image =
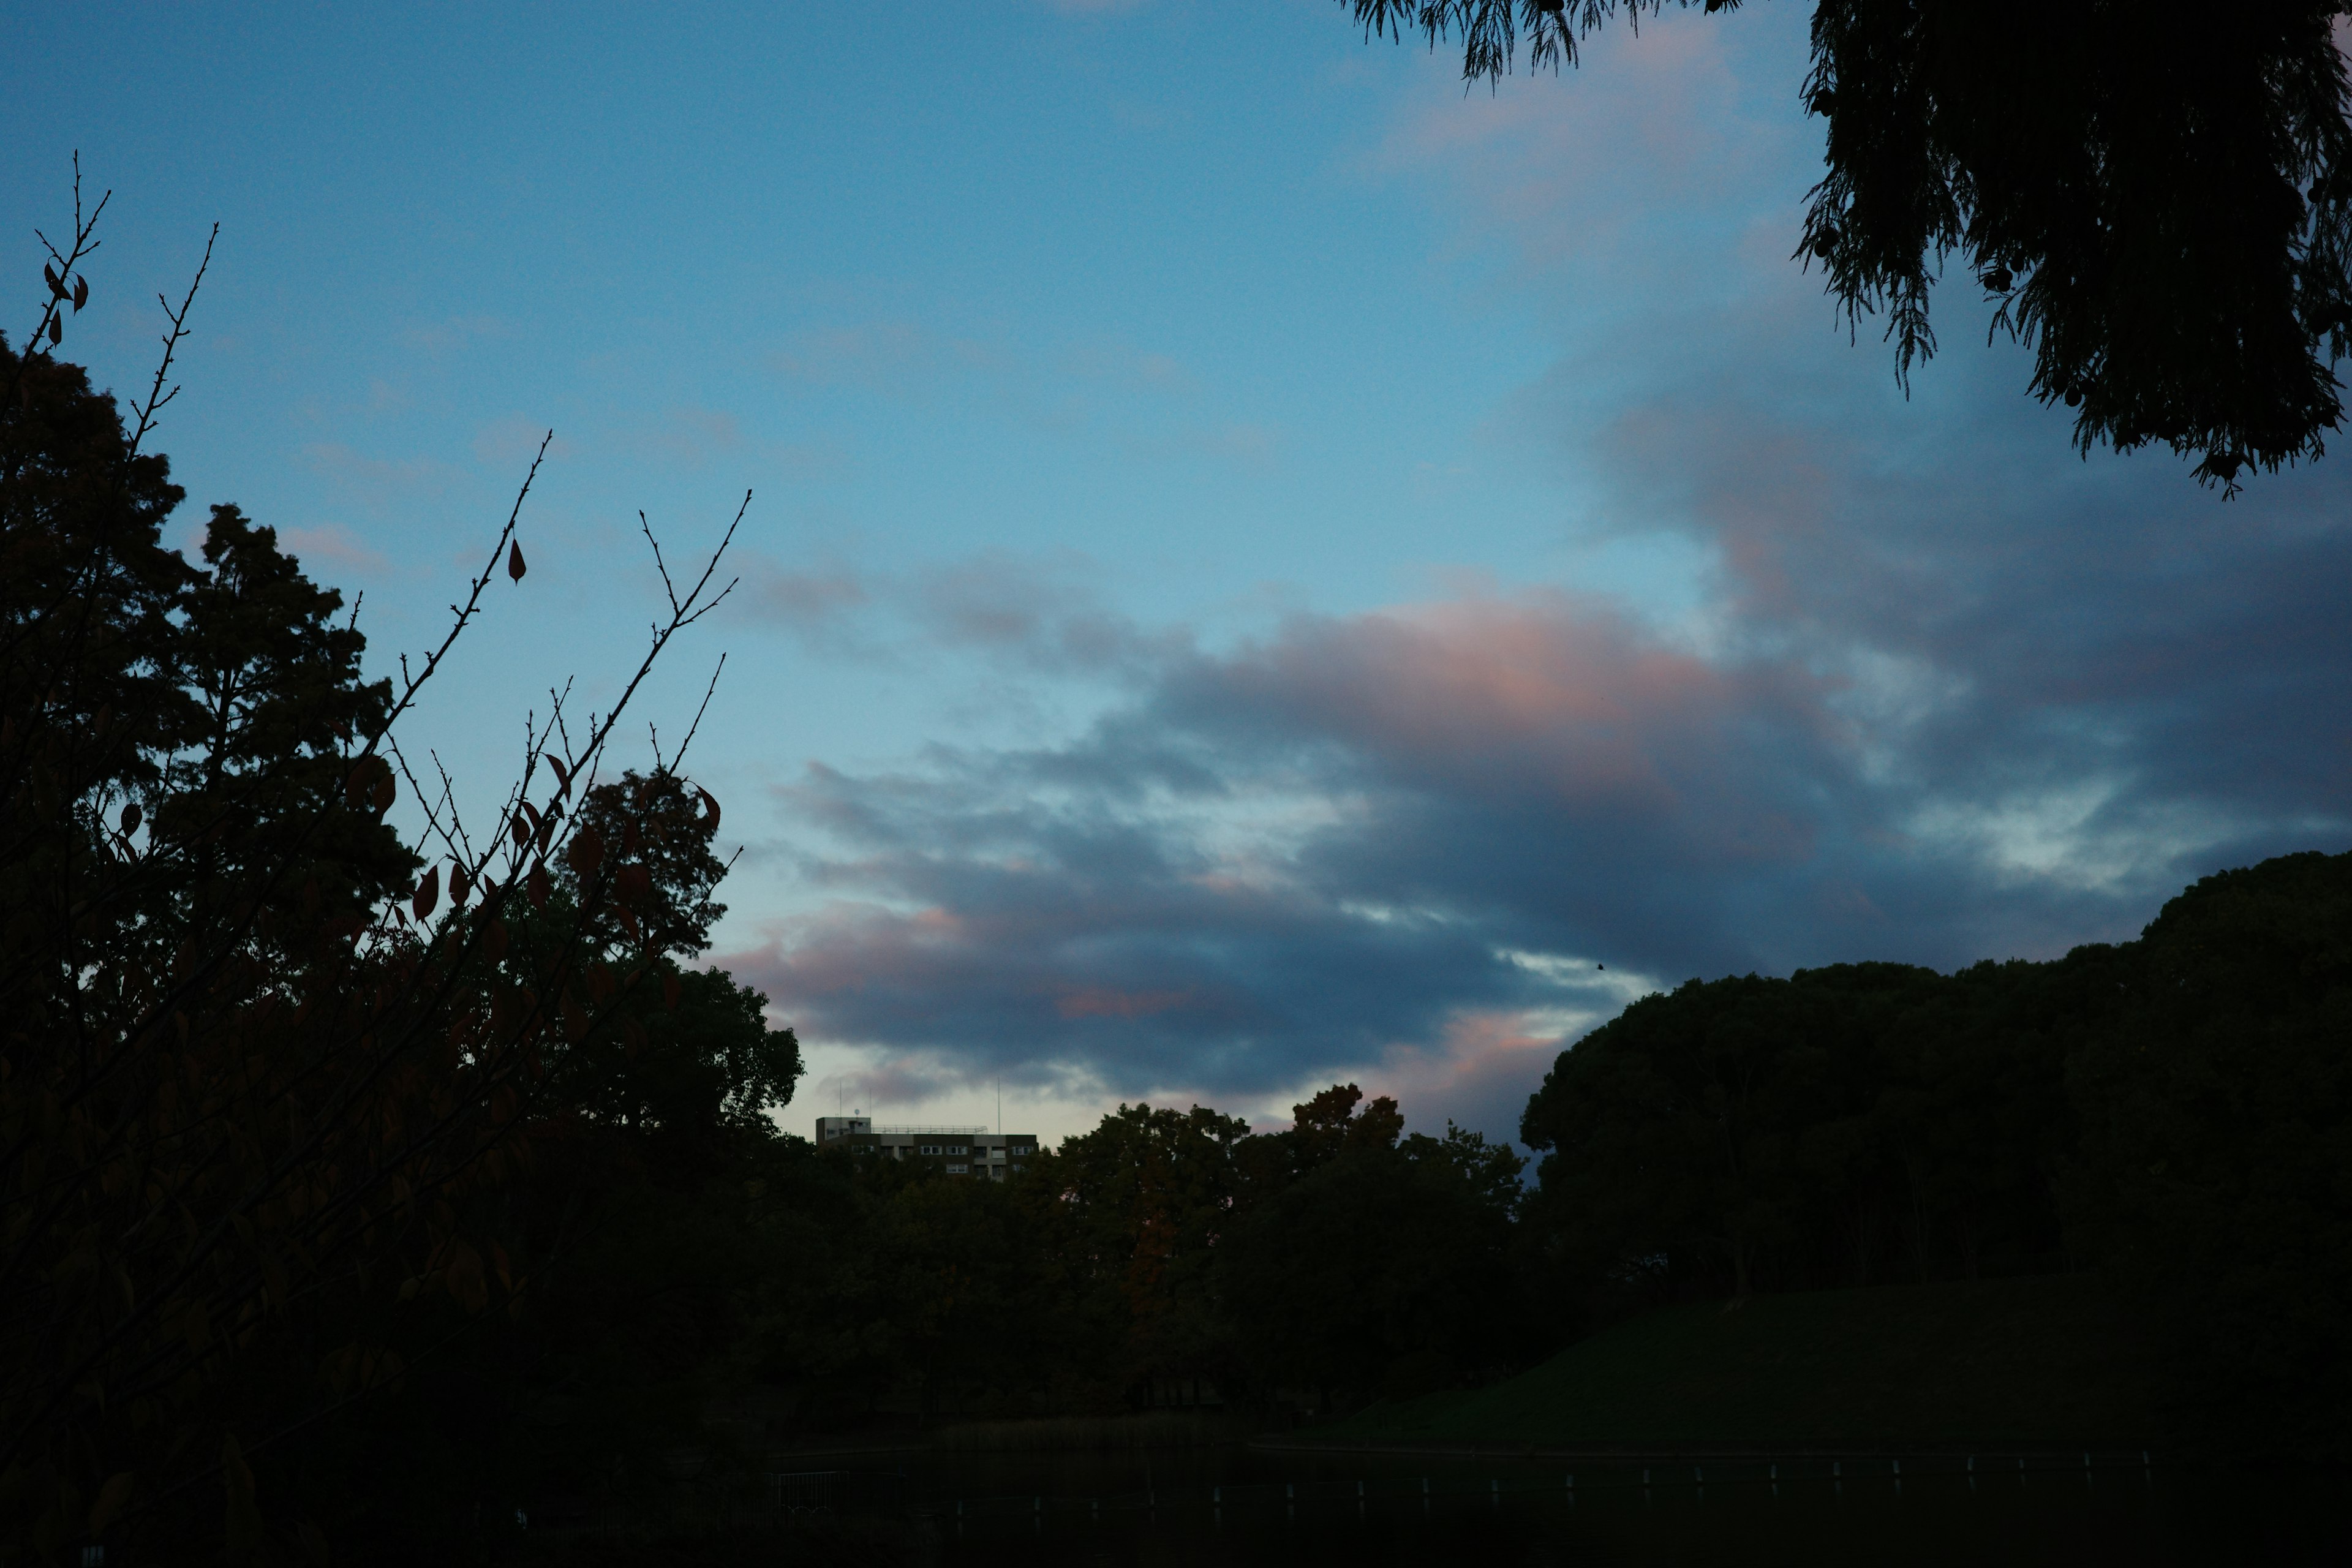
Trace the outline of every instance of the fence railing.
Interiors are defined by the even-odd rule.
[[[1738,1457],[1710,1460],[1687,1457],[1482,1474],[1456,1468],[1430,1473],[1220,1483],[1071,1496],[1039,1491],[975,1496],[919,1488],[904,1474],[846,1471],[772,1472],[767,1478],[771,1505],[795,1511],[913,1513],[942,1521],[1071,1520],[1192,1514],[1219,1521],[1229,1514],[1341,1509],[1361,1515],[1402,1507],[1425,1513],[1437,1508],[1538,1500],[1571,1506],[1583,1498],[1740,1491],[1780,1496],[1785,1489],[1891,1489],[1899,1495],[1906,1482],[1966,1483],[1970,1489],[2136,1479],[2151,1476],[2156,1461],[2146,1450],[2073,1450],[2063,1452],[1835,1456],[1772,1460]]]

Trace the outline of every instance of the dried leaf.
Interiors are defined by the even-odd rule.
[[[134,802],[125,805],[121,815],[121,830],[126,835],[136,831],[142,818],[142,807]]]
[[[376,814],[380,816],[389,810],[396,796],[396,786],[391,767],[379,762],[380,772],[373,792],[372,804]]]
[[[520,582],[528,568],[517,540],[511,543],[508,562],[508,571],[510,580]]]
[[[551,893],[551,882],[543,862],[533,863],[526,879],[526,893],[534,908],[542,910],[546,908]]]
[[[86,306],[89,290],[86,276],[77,275],[72,300],[74,310],[78,312]]]
[[[437,863],[428,868],[415,889],[412,901],[412,908],[416,920],[421,922],[428,917],[438,903],[440,889],[440,870]]]
[[[708,816],[707,830],[715,834],[720,819],[720,809],[719,802],[708,790],[698,787],[695,792],[707,810]]]
[[[48,325],[48,336],[52,346],[61,343],[62,334],[62,319],[52,314]]]

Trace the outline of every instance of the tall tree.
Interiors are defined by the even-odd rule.
[[[2347,65],[2335,42],[2345,0],[2251,0],[2230,5],[2053,0],[2026,16],[1956,0],[1817,0],[1802,103],[1827,122],[1826,174],[1811,194],[1799,258],[1820,262],[1852,322],[1884,312],[1900,377],[1936,349],[1928,299],[1947,260],[1956,256],[1993,308],[1991,323],[2034,348],[2033,396],[2075,408],[2078,447],[2162,445],[2200,457],[2198,478],[2233,489],[2241,472],[2320,456],[2343,411],[2334,366],[2352,344],[2352,126],[2347,122]],[[1367,32],[1460,41],[1465,79],[1491,81],[1510,70],[1522,43],[1533,68],[1575,62],[1580,40],[1618,12],[1617,0],[1348,0]],[[1664,0],[1626,0],[1629,16],[1661,10]],[[1702,0],[1706,13],[1735,9],[1738,0]]]
[[[144,451],[194,293],[170,312],[165,355],[144,401],[127,411],[55,353],[82,304],[96,216],[79,198],[71,243],[52,254],[45,307],[21,348],[0,340],[0,1557],[55,1557],[76,1542],[221,1541],[234,1557],[317,1537],[303,1493],[267,1489],[338,1415],[522,1291],[483,1197],[510,1176],[551,1055],[585,1038],[629,993],[585,926],[639,892],[560,818],[574,776],[592,776],[619,713],[670,639],[714,604],[713,561],[672,603],[634,678],[570,752],[535,734],[517,785],[479,843],[457,821],[454,787],[418,800],[430,863],[386,823],[405,769],[392,731],[477,615],[492,581],[526,573],[516,529],[528,482],[438,645],[391,688],[361,678],[362,639],[266,528],[216,508],[199,563],[163,548],[161,528],[182,497],[161,457]],[[521,908],[545,910],[562,865],[577,870],[575,929],[543,942],[529,973],[500,967]]]

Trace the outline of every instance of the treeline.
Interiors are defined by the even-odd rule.
[[[1670,1300],[2095,1269],[2111,1279],[2154,1342],[2174,1443],[2237,1452],[2352,1453],[2352,855],[2300,854],[2205,879],[2168,903],[2137,942],[2084,947],[2051,963],[1984,963],[1954,973],[1874,963],[1692,983],[1639,1001],[1564,1052],[1526,1108],[1520,1140],[1542,1154],[1530,1191],[1513,1151],[1456,1129],[1441,1139],[1404,1134],[1397,1105],[1339,1086],[1296,1108],[1291,1128],[1257,1136],[1216,1111],[1124,1108],[1007,1184],[972,1184],[782,1144],[794,1194],[834,1191],[831,1223],[803,1195],[780,1205],[803,1218],[807,1271],[771,1311],[757,1375],[808,1392],[793,1422],[839,1425],[878,1405],[934,1415],[1135,1407],[1205,1390],[1260,1413],[1340,1408],[1498,1375],[1625,1314]]]
[[[1297,1108],[1292,1128],[1262,1135],[1213,1110],[1125,1107],[1004,1183],[969,1181],[783,1140],[767,1189],[795,1263],[768,1293],[755,1374],[803,1394],[792,1422],[822,1430],[883,1415],[999,1416],[1217,1404],[1264,1413],[1281,1403],[1315,1410],[1490,1375],[1517,1364],[1543,1336],[1544,1305],[1528,1292],[1517,1227],[1519,1156],[1469,1131],[1408,1135],[1396,1103],[1336,1085]]]
[[[1654,1300],[2096,1268],[2113,1277],[2166,1348],[2171,1411],[2181,1440],[2246,1450],[2352,1454],[2352,856],[2304,853],[2206,878],[2169,902],[2137,942],[2081,948],[2053,963],[1982,963],[1953,974],[1877,963],[1689,984],[1638,1002],[1562,1055],[1524,1114],[1522,1142],[1543,1152],[1527,1219],[1589,1320]]]

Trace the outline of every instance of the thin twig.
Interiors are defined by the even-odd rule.
[[[711,698],[723,668],[727,655],[723,651],[685,738],[680,743],[672,763],[673,767],[680,765]]]

